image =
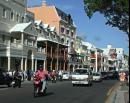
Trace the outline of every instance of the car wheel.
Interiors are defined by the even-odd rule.
[[[75,84],[73,84],[73,87],[77,85]]]

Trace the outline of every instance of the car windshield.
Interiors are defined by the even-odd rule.
[[[65,75],[70,73],[63,73]]]
[[[93,76],[99,76],[101,75],[97,73],[93,73]]]
[[[106,72],[101,72],[102,75],[106,75],[108,73]]]
[[[75,74],[88,74],[88,71],[83,69],[77,69],[76,71],[75,69]]]

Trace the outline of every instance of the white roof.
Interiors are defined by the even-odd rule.
[[[11,27],[10,32],[24,32],[24,30],[32,23],[30,22],[28,23],[24,23],[16,24],[12,29]]]
[[[50,27],[50,31],[55,31],[55,27]]]
[[[44,28],[48,28],[49,26],[49,24],[44,24]]]
[[[40,41],[46,41],[47,39],[42,37],[38,37],[37,40]]]

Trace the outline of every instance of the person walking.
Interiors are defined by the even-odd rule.
[[[124,71],[122,71],[119,73],[120,84],[122,87],[125,83],[126,79],[126,75]]]

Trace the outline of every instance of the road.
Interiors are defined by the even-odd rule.
[[[54,83],[48,82],[48,87],[47,94],[46,96],[34,98],[33,95],[33,88],[32,83],[24,83],[22,86],[22,88],[4,88],[0,87],[0,103],[105,103],[107,93],[111,88],[117,81],[111,80],[107,80],[100,83],[94,83],[92,87],[79,86],[73,87],[70,81],[66,81]]]

